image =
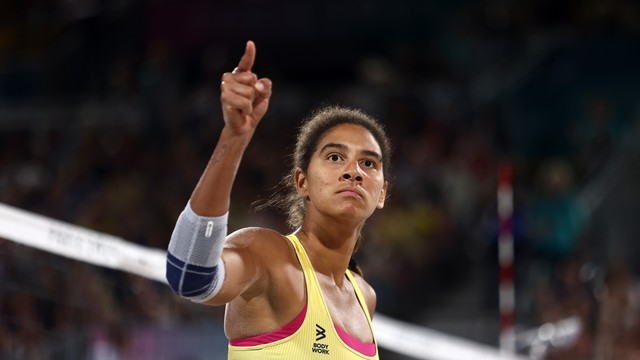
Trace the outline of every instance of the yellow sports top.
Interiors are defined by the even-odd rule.
[[[377,345],[374,338],[374,344],[365,344],[352,337],[343,330],[334,325],[324,299],[313,267],[302,245],[294,234],[287,236],[294,248],[304,273],[307,297],[307,303],[300,315],[289,324],[274,332],[245,339],[230,340],[228,355],[228,360],[245,360],[249,359],[272,360],[329,360],[338,359],[342,360],[359,359],[379,359]],[[357,298],[368,320],[370,328],[373,332],[370,315],[364,297],[351,272],[347,270],[346,275],[355,290]]]

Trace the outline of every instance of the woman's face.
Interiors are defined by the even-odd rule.
[[[296,186],[300,195],[307,199],[306,206],[306,214],[322,213],[338,220],[363,221],[371,215],[376,208],[382,208],[385,200],[387,184],[384,178],[383,166],[380,147],[373,136],[366,128],[352,124],[341,124],[327,131],[320,140],[311,158],[306,174],[298,169],[295,174]]]

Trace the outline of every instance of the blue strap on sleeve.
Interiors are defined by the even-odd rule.
[[[201,217],[194,213],[189,203],[177,220],[169,245],[167,255],[166,278],[173,291],[180,296],[195,302],[204,302],[214,297],[221,288],[224,278],[224,265],[221,259],[222,250],[227,233],[227,225],[228,213],[218,217]]]

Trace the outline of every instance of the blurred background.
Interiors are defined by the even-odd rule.
[[[447,0],[357,1],[182,0],[3,0],[0,4],[0,202],[127,239],[142,245],[166,249],[171,231],[207,161],[223,124],[218,98],[220,75],[234,68],[248,38],[257,42],[256,74],[273,79],[274,92],[269,111],[247,151],[234,187],[230,230],[251,225],[268,226],[287,233],[283,215],[274,210],[253,211],[252,202],[269,196],[286,170],[297,124],[323,103],[361,108],[385,122],[394,144],[391,196],[386,207],[367,222],[362,249],[355,255],[378,294],[378,313],[492,346],[498,346],[499,326],[496,186],[498,165],[507,161],[513,168],[514,205],[511,226],[514,236],[515,320],[518,333],[573,317],[583,325],[570,341],[520,344],[519,353],[547,359],[640,359],[640,185],[640,5],[632,0]],[[225,359],[227,343],[222,330],[223,309],[194,305],[175,297],[165,285],[126,273],[99,268],[0,240],[0,359]],[[382,359],[406,359],[381,349]]]

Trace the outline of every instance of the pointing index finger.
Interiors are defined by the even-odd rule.
[[[243,72],[250,71],[254,63],[256,52],[255,44],[251,41],[247,41],[245,51],[243,55],[240,60],[238,65],[234,72]]]

